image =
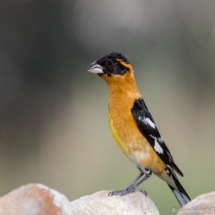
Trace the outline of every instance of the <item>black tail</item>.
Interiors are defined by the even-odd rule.
[[[182,186],[177,178],[177,176],[176,178],[173,174],[172,177],[178,189],[173,188],[173,187],[168,184],[168,185],[174,194],[181,206],[183,206],[187,204],[187,203],[191,201],[190,197],[188,195]]]
[[[183,173],[181,171],[174,162],[171,162],[171,165],[176,172],[181,176],[183,177]]]

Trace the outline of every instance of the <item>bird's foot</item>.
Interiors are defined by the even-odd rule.
[[[122,190],[111,191],[108,195],[109,196],[119,195],[122,196],[130,193],[137,192],[141,192],[146,196],[147,196],[147,192],[143,189],[139,188],[135,186],[132,186],[128,187],[126,189]]]

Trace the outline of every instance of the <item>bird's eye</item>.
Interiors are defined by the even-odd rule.
[[[108,61],[107,60],[106,64],[108,67],[112,66],[112,62]]]

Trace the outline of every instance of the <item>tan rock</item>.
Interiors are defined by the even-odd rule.
[[[108,197],[109,191],[101,191],[88,196],[85,196],[70,203],[66,197],[62,194],[41,184],[30,184],[21,187],[15,190],[0,198],[0,215],[145,215],[158,215],[159,213],[156,207],[149,197],[147,197],[141,193],[137,192],[124,196],[116,196]]]
[[[0,215],[68,215],[72,214],[71,209],[70,203],[66,197],[58,192],[43,185],[39,184],[29,184],[19,188],[0,198]]]
[[[132,193],[124,196],[114,196],[108,197],[108,195],[109,191],[101,191],[91,195],[82,197],[72,202],[71,201],[72,210],[72,214],[77,215],[159,215],[159,213],[155,205],[150,198],[146,196],[139,192]]]
[[[179,209],[178,215],[193,215],[191,214],[200,215],[213,214],[215,215],[215,192],[211,192],[211,193],[204,194],[197,197],[190,202],[186,205],[183,208]]]

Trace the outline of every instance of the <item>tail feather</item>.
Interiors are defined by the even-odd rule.
[[[171,162],[171,165],[176,172],[181,176],[183,177],[183,173],[181,171],[174,162]]]
[[[168,184],[168,185],[176,197],[181,206],[183,206],[187,204],[187,203],[191,201],[191,199],[190,198],[181,184],[178,179],[172,168],[167,165],[168,170],[169,169],[172,174],[171,173],[172,179],[175,182],[171,185]],[[174,184],[174,188],[173,186]]]
[[[187,204],[191,200],[188,195],[183,193],[183,192],[177,190],[169,185],[168,185],[174,194],[177,199],[179,203],[182,207]]]

